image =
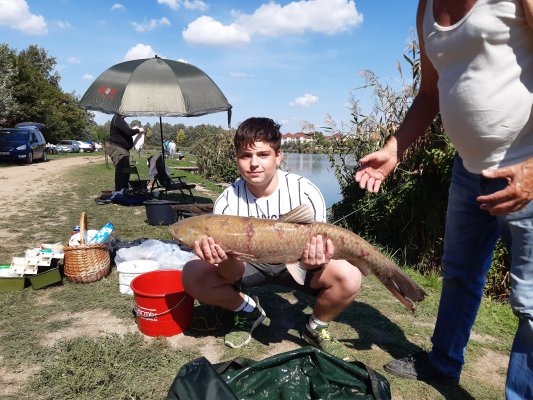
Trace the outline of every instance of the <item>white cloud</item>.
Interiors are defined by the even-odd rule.
[[[186,9],[191,10],[195,10],[206,11],[209,7],[204,1],[200,0],[158,0],[158,4],[164,4],[174,10],[178,10],[182,5]]]
[[[163,26],[169,26],[172,24],[171,23],[166,17],[162,17],[162,18],[158,20],[154,19],[140,23],[134,21],[130,22],[135,31],[140,32],[152,31],[158,27]]]
[[[114,3],[111,7],[111,10],[124,10],[125,8],[122,4],[118,3]]]
[[[77,57],[72,56],[67,58],[67,62],[71,64],[80,64],[80,61],[78,57]]]
[[[156,52],[152,49],[150,45],[146,45],[140,43],[129,49],[124,58],[124,61],[127,61],[137,59],[151,58],[155,56]]]
[[[43,16],[31,14],[27,2],[24,0],[0,0],[0,26],[8,26],[14,29],[22,31],[27,34],[36,35],[44,35],[48,33],[46,22]]]
[[[228,74],[232,77],[237,78],[242,78],[249,77],[249,75],[245,73],[239,72],[231,72]]]
[[[222,46],[229,46],[249,43],[251,39],[249,34],[234,24],[228,25],[224,25],[210,17],[206,16],[202,16],[189,24],[187,28],[181,33],[186,42],[199,45]]]
[[[209,8],[207,4],[200,0],[184,0],[183,4],[186,9],[195,10],[205,11]]]
[[[84,80],[88,80],[90,81],[94,80],[94,76],[90,74],[84,74],[82,78]]]
[[[67,21],[56,21],[57,26],[61,29],[69,29],[71,28],[71,24]]]
[[[171,9],[175,10],[179,9],[180,5],[180,3],[176,0],[158,0],[158,4],[165,4],[171,8]]]
[[[262,5],[252,14],[246,14],[235,11],[231,13],[236,19],[227,26],[207,16],[203,16],[192,22],[182,33],[185,40],[193,44],[218,46],[222,45],[229,46],[249,43],[254,35],[270,36],[274,37],[288,35],[299,35],[308,32],[314,32],[331,35],[354,28],[362,23],[364,17],[357,11],[354,0],[298,0],[283,6],[274,2]]]
[[[291,102],[288,105],[295,106],[309,107],[315,103],[320,99],[317,96],[307,93],[302,96],[298,97],[297,97]]]

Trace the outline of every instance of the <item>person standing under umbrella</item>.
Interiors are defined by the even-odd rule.
[[[115,167],[115,191],[120,191],[128,187],[130,175],[129,170],[129,152],[134,146],[133,136],[139,133],[144,133],[144,129],[141,127],[130,128],[123,116],[116,112],[111,121],[110,130],[110,137],[107,151]]]

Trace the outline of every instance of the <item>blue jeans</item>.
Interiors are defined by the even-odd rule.
[[[442,259],[443,283],[438,315],[432,340],[433,346],[429,356],[434,366],[447,375],[456,377],[460,375],[464,361],[465,349],[480,305],[487,272],[491,265],[493,252],[497,239],[501,236],[511,253],[511,292],[510,303],[514,313],[519,318],[519,324],[512,347],[506,385],[506,396],[508,400],[521,399],[533,399],[533,201],[523,210],[503,216],[496,217],[480,209],[476,197],[482,194],[492,193],[505,187],[507,183],[502,179],[490,180],[469,172],[464,167],[461,159],[456,156],[452,174],[445,228],[444,254]]]

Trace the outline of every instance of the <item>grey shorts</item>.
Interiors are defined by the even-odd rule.
[[[314,274],[323,268],[317,268],[313,270],[308,270],[305,279],[304,285],[301,285],[296,282],[288,271],[284,264],[257,264],[245,263],[245,271],[241,280],[236,283],[237,289],[242,289],[273,284],[300,291],[313,296],[317,296],[320,291],[320,289],[311,288],[310,281]]]
[[[129,157],[130,156],[130,152],[122,147],[111,142],[107,142],[107,152],[113,163],[116,166],[121,159],[125,157]]]

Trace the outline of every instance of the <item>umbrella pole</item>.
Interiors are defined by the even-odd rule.
[[[160,115],[160,126],[161,144],[162,153],[163,169],[165,165],[165,154],[164,141],[162,125],[162,118]]]

